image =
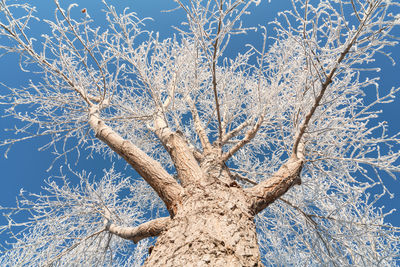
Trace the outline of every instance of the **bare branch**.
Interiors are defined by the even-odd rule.
[[[300,175],[302,168],[304,160],[304,146],[301,142],[300,148],[297,154],[293,154],[288,160],[288,161],[281,166],[278,171],[273,174],[272,177],[258,184],[251,188],[245,189],[245,190],[250,196],[252,200],[251,207],[255,214],[260,212],[277,199],[288,191],[293,185],[297,184],[297,185],[301,184],[301,180]]]
[[[202,171],[197,161],[195,156],[189,146],[182,134],[178,132],[173,132],[168,126],[166,121],[162,115],[161,111],[156,112],[154,121],[155,127],[154,131],[163,144],[166,149],[170,155],[178,174],[178,177],[182,183],[184,187],[189,184],[196,183],[202,176]]]
[[[90,108],[89,124],[96,133],[96,137],[105,143],[114,151],[126,160],[143,178],[157,193],[164,202],[172,217],[176,213],[178,204],[180,201],[182,190],[181,186],[174,179],[158,162],[151,158],[141,150],[129,141],[124,139],[107,125],[104,122],[100,117],[98,106],[95,105]]]
[[[249,183],[253,185],[257,185],[258,183],[243,176],[238,173],[235,173],[231,171],[230,172],[234,179],[246,182],[247,183]]]
[[[249,120],[246,120],[234,129],[224,135],[222,139],[222,144],[224,144],[232,138],[239,134],[241,130],[242,130],[250,124]]]
[[[205,151],[207,151],[211,150],[212,145],[211,145],[204,127],[202,126],[202,122],[195,102],[192,98],[189,92],[186,97],[186,98],[189,103],[192,115],[194,122],[195,130],[200,140],[202,146]],[[196,88],[199,88],[198,79],[199,79],[198,74],[199,69],[198,68],[198,64],[199,52],[197,48],[196,51],[195,66],[195,84]]]
[[[171,222],[171,218],[167,217],[159,218],[142,224],[136,227],[129,227],[119,226],[113,223],[106,219],[106,230],[115,235],[125,239],[131,240],[135,243],[137,243],[141,240],[145,238],[151,237],[155,237],[159,235],[164,231],[168,229],[168,227]]]
[[[192,115],[194,122],[195,129],[197,134],[198,135],[203,148],[206,152],[211,150],[212,146],[209,140],[205,130],[203,126],[196,106],[193,100],[189,96],[187,97],[190,105]]]
[[[220,9],[220,15],[218,23],[217,36],[213,44],[213,50],[214,48],[212,59],[212,83],[214,96],[216,112],[217,112],[218,126],[219,137],[220,142],[223,134],[220,110],[220,105],[218,97],[217,86],[217,80],[216,67],[218,55],[219,45],[220,32],[221,30],[223,17],[222,16],[222,2],[221,0]]]

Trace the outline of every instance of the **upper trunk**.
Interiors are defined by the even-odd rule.
[[[195,156],[182,135],[169,129],[166,122],[160,114],[155,117],[155,132],[169,153],[175,166],[180,184],[157,162],[129,141],[125,140],[101,120],[98,105],[90,107],[90,125],[95,131],[97,137],[103,141],[126,160],[153,188],[165,203],[172,218],[152,221],[145,225],[132,228],[122,227],[114,224],[110,219],[106,217],[106,230],[121,237],[138,241],[147,236],[154,236],[161,233],[153,251],[144,265],[149,266],[261,266],[260,257],[254,220],[254,215],[261,211],[290,189],[295,184],[299,184],[304,155],[304,146],[300,142],[298,151],[289,158],[270,178],[251,188],[244,190],[233,179],[228,168],[224,162],[234,153],[223,154],[220,146],[213,147],[207,146],[200,157]],[[256,134],[251,131],[246,135],[245,142]]]
[[[199,166],[201,170],[198,177],[184,180],[195,182],[185,185],[181,200],[177,207],[177,213],[163,233],[159,237],[154,249],[145,263],[145,266],[262,266],[254,221],[254,216],[282,195],[294,185],[300,183],[300,173],[302,165],[302,149],[298,155],[292,155],[286,163],[270,178],[256,186],[246,189],[241,188],[232,178],[227,167],[219,161],[216,153],[206,155],[202,160]]]
[[[168,229],[159,236],[156,244],[144,266],[262,266],[259,251],[254,220],[254,215],[251,211],[250,200],[242,188],[235,186],[228,186],[222,182],[215,180],[209,184],[189,186],[185,188],[185,193],[182,199],[182,204]]]

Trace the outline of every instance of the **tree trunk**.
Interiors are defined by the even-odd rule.
[[[168,229],[159,236],[157,242],[144,266],[262,266],[260,256],[253,213],[251,212],[250,199],[244,191],[233,182],[230,187],[217,179],[207,184],[190,185],[185,188],[185,192],[182,198],[182,202]]]

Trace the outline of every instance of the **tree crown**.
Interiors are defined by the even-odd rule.
[[[260,205],[256,210],[261,250],[266,264],[368,264],[376,263],[393,264],[398,256],[399,244],[398,228],[386,223],[383,218],[388,214],[374,205],[381,197],[391,194],[384,182],[388,174],[395,178],[399,170],[399,134],[389,135],[387,125],[379,119],[379,107],[392,101],[400,88],[379,89],[378,78],[369,77],[377,68],[369,67],[379,53],[385,53],[385,48],[397,45],[396,37],[390,34],[400,23],[399,4],[390,0],[352,1],[293,1],[293,9],[280,13],[280,18],[273,23],[275,32],[269,39],[265,27],[260,27],[262,45],[250,44],[245,51],[233,56],[227,52],[235,36],[253,30],[243,25],[242,17],[261,1],[175,1],[180,12],[184,12],[186,19],[169,39],[161,39],[157,33],[146,30],[145,21],[129,10],[118,13],[114,7],[103,1],[107,28],[96,28],[89,9],[78,10],[75,3],[65,8],[56,0],[54,18],[46,21],[52,34],[44,35],[37,41],[29,35],[31,21],[36,19],[34,6],[10,0],[1,2],[0,35],[4,40],[3,53],[19,53],[22,68],[39,74],[41,79],[22,88],[10,88],[0,96],[1,104],[7,105],[6,114],[24,123],[16,131],[18,138],[3,141],[2,145],[7,146],[36,136],[49,135],[51,141],[43,147],[55,152],[55,159],[66,158],[73,152],[88,149],[94,153],[119,155],[138,172],[145,181],[126,178],[113,169],[107,170],[100,181],[91,181],[87,173],[77,173],[81,184],[75,186],[70,184],[64,174],[46,183],[48,194],[22,198],[17,207],[7,215],[10,224],[0,229],[14,233],[13,226],[22,226],[24,230],[13,236],[14,242],[0,259],[4,262],[35,262],[42,264],[81,262],[118,261],[126,263],[141,262],[148,242],[142,240],[131,254],[132,245],[110,234],[110,225],[115,222],[125,226],[137,225],[166,213],[165,206],[172,218],[177,210],[177,199],[201,171],[209,171],[217,166],[227,169],[241,187],[251,189],[264,184],[284,167],[301,160],[301,186],[292,188],[271,205]],[[22,210],[30,211],[33,220],[19,225],[10,216]],[[375,99],[371,100],[371,89],[376,91]]]

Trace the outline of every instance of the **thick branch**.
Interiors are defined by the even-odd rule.
[[[206,132],[201,123],[201,122],[197,108],[195,105],[195,104],[192,99],[190,99],[191,111],[194,122],[195,129],[197,134],[198,135],[204,151],[210,151],[212,148],[212,146],[207,136]]]
[[[142,224],[136,227],[129,227],[119,226],[113,223],[107,223],[106,230],[113,234],[125,239],[131,240],[135,243],[137,243],[144,238],[153,237],[157,236],[167,229],[171,221],[170,217],[165,217],[163,218],[159,218]]]
[[[281,196],[285,194],[293,185],[297,184],[301,184],[300,174],[301,172],[304,160],[304,155],[303,153],[304,147],[302,143],[301,144],[300,151],[297,155],[293,154],[286,163],[282,165],[276,173],[274,173],[272,177],[266,180],[251,188],[245,189],[246,192],[250,195],[251,199],[251,207],[256,215]]]
[[[106,144],[114,151],[126,160],[143,178],[157,193],[167,206],[167,208],[172,216],[176,213],[177,205],[180,201],[182,190],[182,188],[171,175],[168,174],[166,170],[162,167],[160,163],[153,159],[129,141],[124,139],[110,127],[104,123],[99,114],[98,106],[95,105],[90,108],[89,124],[95,132],[97,137]]]
[[[183,186],[197,182],[202,175],[202,171],[191,149],[185,139],[183,135],[177,132],[173,132],[168,126],[163,116],[161,110],[156,114],[155,121],[155,132],[158,137],[159,138],[170,155],[176,169],[179,178]]]

